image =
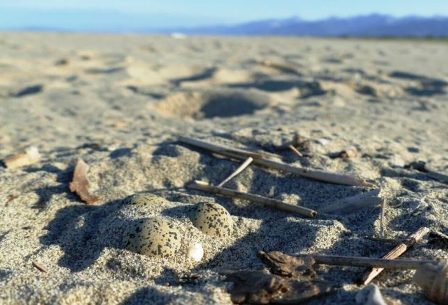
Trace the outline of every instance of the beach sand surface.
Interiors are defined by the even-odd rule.
[[[448,234],[448,186],[421,172],[404,168],[411,162],[420,160],[441,173],[448,172],[448,43],[435,41],[328,39],[253,37],[187,37],[183,40],[168,36],[20,33],[2,32],[0,38],[0,160],[35,145],[43,156],[39,162],[16,169],[0,167],[0,304],[231,304],[228,283],[218,271],[262,268],[257,251],[273,251],[381,257],[395,245],[366,238],[380,236],[380,208],[367,208],[341,213],[321,214],[311,219],[241,201],[224,198],[185,188],[192,180],[202,180],[217,185],[242,163],[214,156],[208,152],[179,142],[178,136],[192,137],[223,145],[266,151],[293,165],[350,174],[373,180],[381,187],[385,202],[385,238],[400,239],[424,226]],[[252,165],[225,186],[231,188],[270,197],[318,211],[340,199],[365,192],[370,188],[324,183]],[[128,228],[141,219],[154,216],[163,217],[174,224],[181,234],[181,247],[177,254],[167,258],[142,255],[129,250],[123,244]],[[320,266],[318,276],[337,286],[337,291],[308,304],[353,304],[359,287],[354,283],[363,271],[359,268]],[[413,271],[385,271],[374,281],[386,297],[407,304],[431,304],[412,282]],[[197,203],[214,201],[226,208],[232,217],[234,229],[231,235],[220,238],[203,234],[191,221]],[[77,158],[82,158],[89,166],[90,191],[102,199],[98,204],[87,205],[68,189]],[[428,244],[425,239],[402,256],[411,259],[448,259],[446,245]],[[295,137],[303,140],[303,157],[276,148]],[[187,249],[194,243],[202,243],[205,255],[199,263],[187,258]],[[147,203],[130,206],[128,197],[134,194],[145,194]],[[338,152],[353,148],[357,153],[351,158],[334,157]]]

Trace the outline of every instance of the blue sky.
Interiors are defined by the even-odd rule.
[[[118,30],[129,31],[141,29],[153,29],[186,26],[186,27],[217,24],[230,24],[260,19],[281,18],[296,16],[309,20],[321,19],[331,16],[343,17],[363,14],[378,13],[387,14],[395,16],[416,15],[424,16],[441,15],[448,16],[448,0],[310,0],[306,1],[298,0],[163,0],[156,1],[152,0],[0,0],[0,29],[50,28],[72,30],[108,30],[113,31]]]

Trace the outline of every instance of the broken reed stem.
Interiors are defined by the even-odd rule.
[[[355,195],[350,197],[344,198],[324,207],[319,211],[322,213],[331,213],[331,212],[347,210],[347,212],[353,212],[360,209],[364,208],[375,207],[379,205],[383,201],[381,197],[379,197],[380,189],[375,189],[370,191]]]
[[[389,252],[383,256],[383,259],[390,259],[392,260],[402,255],[409,248],[421,240],[425,235],[429,233],[429,228],[423,227],[418,230],[412,234],[407,237],[406,239],[401,242]],[[381,268],[374,268],[369,270],[362,275],[360,282],[361,284],[366,285],[368,284],[381,273],[385,269]]]
[[[428,264],[435,264],[435,261],[421,260],[406,260],[402,259],[398,260],[390,259],[379,258],[361,257],[343,256],[321,255],[299,255],[302,256],[310,256],[314,259],[316,264],[337,265],[343,266],[366,267],[377,267],[395,269],[418,269]]]
[[[253,163],[257,165],[275,169],[287,172],[312,179],[338,184],[358,186],[370,186],[371,184],[364,180],[357,177],[341,174],[292,166],[281,161],[266,159],[263,154],[235,148],[228,147],[207,142],[187,137],[180,136],[178,141],[204,149],[220,155],[235,159],[244,160],[249,157],[254,158]]]
[[[317,215],[316,211],[304,207],[288,204],[278,200],[269,198],[254,194],[242,192],[226,188],[209,185],[207,182],[201,181],[196,180],[188,186],[191,188],[204,191],[221,195],[226,197],[243,199],[269,207],[274,208],[285,211],[290,212],[304,216],[313,218]]]
[[[252,157],[248,157],[245,162],[240,165],[236,170],[220,183],[219,182],[218,187],[222,187],[223,186],[232,179],[242,172],[253,162],[253,158]]]
[[[290,144],[289,146],[288,144],[288,148],[292,151],[299,157],[303,157],[303,153],[302,155],[299,150],[297,148]]]

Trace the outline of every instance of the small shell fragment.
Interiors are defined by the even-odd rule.
[[[192,261],[198,262],[202,260],[204,253],[203,247],[201,243],[195,243],[189,246],[191,247],[188,248],[188,252],[187,254],[189,259],[194,260]]]
[[[200,203],[197,207],[196,212],[193,218],[193,224],[204,233],[211,236],[222,237],[226,237],[231,235],[233,231],[233,227],[234,223],[232,218],[228,211],[222,206],[216,203],[211,203],[206,202]]]
[[[3,162],[7,168],[13,169],[33,164],[39,161],[41,157],[37,147],[33,146],[32,146],[28,148],[23,152],[19,153],[18,154],[9,156],[4,159]]]
[[[88,204],[94,204],[98,202],[100,198],[91,194],[89,190],[89,186],[90,186],[89,182],[87,178],[87,174],[89,167],[82,159],[78,159],[74,171],[72,180],[69,185],[70,192],[75,192],[80,198],[80,199]]]

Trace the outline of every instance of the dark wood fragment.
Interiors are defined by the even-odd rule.
[[[259,251],[258,256],[269,270],[274,274],[282,276],[290,277],[296,279],[308,280],[316,278],[316,274],[313,268],[314,262],[315,264],[313,257],[296,257],[288,255],[278,251],[267,252]]]
[[[317,281],[313,282],[309,281],[300,281],[287,278],[272,274],[265,270],[248,270],[244,271],[237,271],[227,275],[227,280],[234,283],[230,291],[232,302],[239,304],[300,304],[313,298],[322,296],[333,291],[333,289],[329,283]]]

